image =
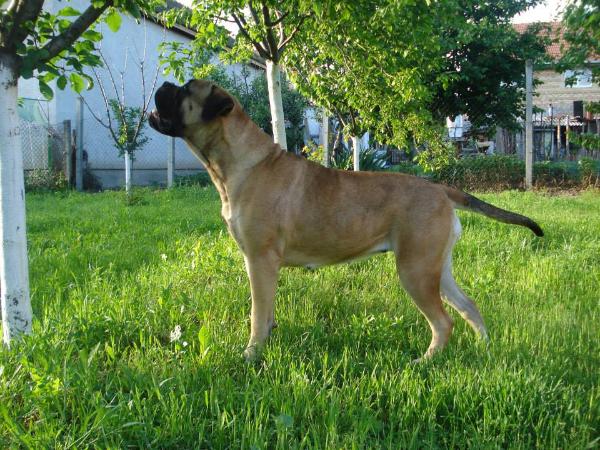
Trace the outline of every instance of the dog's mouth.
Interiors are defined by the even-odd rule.
[[[180,116],[180,107],[182,99],[181,88],[171,83],[165,82],[157,91],[155,95],[155,103],[157,108],[150,113],[148,117],[148,122],[151,127],[157,131],[163,134],[174,137],[183,137],[183,128]]]

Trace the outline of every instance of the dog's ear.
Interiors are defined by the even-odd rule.
[[[234,106],[234,101],[228,93],[216,86],[212,86],[210,95],[205,100],[202,110],[202,119],[205,121],[211,121],[219,116],[223,116],[231,112]]]

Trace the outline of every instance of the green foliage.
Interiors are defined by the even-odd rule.
[[[475,0],[455,3],[455,11],[448,16],[437,18],[441,37],[441,51],[444,56],[441,67],[427,76],[431,81],[434,94],[429,104],[439,122],[459,114],[467,114],[474,127],[494,127],[498,125],[508,129],[521,128],[517,119],[523,115],[525,82],[524,73],[525,59],[531,59],[539,63],[545,61],[545,44],[549,43],[549,38],[543,38],[542,25],[532,25],[523,33],[516,33],[509,18],[540,1],[507,1],[503,2]]]
[[[569,140],[577,146],[593,151],[600,151],[600,135],[593,133],[576,133],[569,131]]]
[[[203,171],[192,175],[178,176],[175,179],[175,185],[180,187],[189,186],[205,187],[213,185],[208,173]]]
[[[45,169],[35,169],[30,171],[25,171],[25,188],[26,192],[36,192],[57,191],[66,190],[68,187],[68,182],[63,172]]]
[[[424,176],[424,172],[421,166],[409,161],[405,161],[392,166],[388,168],[388,171],[393,172],[403,173],[416,176]]]
[[[368,148],[366,149],[361,149],[359,161],[361,171],[383,171],[387,163],[385,156],[379,155],[377,149],[373,148]],[[343,146],[341,150],[335,153],[332,158],[330,166],[333,168],[341,170],[353,170],[354,165],[353,158],[353,151]]]
[[[592,159],[593,158],[584,157],[579,160],[578,164],[582,182],[586,186],[592,186],[596,187],[600,186],[600,161]]]
[[[525,171],[524,161],[513,157],[500,155],[492,155],[494,156],[476,157],[468,157],[454,160],[453,162],[431,173],[431,177],[433,181],[440,182],[467,190],[488,189],[509,189],[518,187],[522,185]]]
[[[114,144],[119,153],[122,158],[128,152],[133,160],[137,151],[141,150],[148,140],[145,134],[145,126],[147,118],[142,115],[142,108],[126,106],[116,99],[110,99],[108,100],[114,120],[117,124],[117,130],[113,137]]]
[[[102,38],[102,34],[94,30],[97,19],[105,21],[112,31],[118,31],[121,21],[121,13],[127,13],[137,19],[141,18],[141,12],[152,13],[158,5],[162,4],[164,0],[117,0],[113,1],[95,0],[90,3],[85,11],[80,11],[70,6],[63,7],[54,14],[46,9],[41,9],[29,20],[22,22],[20,17],[13,15],[13,11],[5,8],[0,9],[0,31],[2,52],[16,56],[19,75],[26,79],[34,77],[38,79],[40,91],[47,100],[53,98],[53,91],[49,83],[55,79],[58,88],[62,90],[69,84],[78,93],[93,87],[93,79],[85,71],[85,67],[98,67],[102,63],[96,52],[96,45]],[[89,23],[83,17],[94,17]],[[44,1],[34,0],[41,6]],[[35,6],[29,5],[35,11]],[[33,0],[26,0],[32,4]]]
[[[491,156],[469,157],[457,159],[444,167],[431,171],[425,171],[425,175],[434,181],[450,185],[467,190],[499,190],[523,188],[525,169],[524,161],[513,156],[503,155],[493,155]],[[537,187],[554,187],[565,188],[595,185],[598,174],[598,162],[589,158],[583,158],[579,163],[567,161],[563,162],[535,162],[533,168],[534,182]]]
[[[443,170],[456,162],[456,150],[452,144],[436,137],[434,141],[420,146],[419,150],[413,160],[422,167],[426,171],[430,172]]]
[[[344,123],[347,133],[355,135],[370,130],[378,141],[402,148],[415,141],[418,146],[427,143],[428,150],[422,163],[440,166],[448,162],[448,153],[440,138],[442,120],[447,114],[468,113],[478,125],[514,125],[523,96],[523,68],[525,58],[543,54],[542,41],[532,32],[519,36],[512,28],[509,18],[538,2],[521,0],[501,2],[461,1],[438,1],[433,8],[426,2],[315,2],[313,6],[316,18],[306,24],[305,33],[289,47],[285,60],[299,89],[315,102],[335,114]],[[440,157],[441,163],[433,162]]]
[[[280,273],[276,314],[278,325],[264,353],[264,363],[256,367],[245,364],[240,356],[248,337],[249,287],[242,257],[221,219],[218,195],[213,188],[190,187],[161,191],[139,190],[143,203],[127,208],[124,191],[97,194],[55,193],[28,195],[28,241],[35,332],[9,351],[0,351],[0,441],[3,448],[271,448],[275,449],[428,448],[594,448],[598,421],[598,281],[600,262],[600,197],[591,191],[582,195],[554,196],[515,192],[480,196],[486,201],[531,216],[541,223],[548,235],[536,240],[529,231],[459,211],[464,230],[452,260],[459,285],[477,301],[492,338],[490,346],[479,345],[468,325],[456,314],[453,338],[443,353],[427,364],[413,365],[409,362],[426,350],[430,337],[429,327],[398,282],[393,255],[380,255],[355,264],[326,267],[313,272],[287,268]]]
[[[559,70],[572,69],[580,69],[586,66],[589,61],[597,60],[600,53],[600,3],[596,0],[574,0],[567,5],[562,21],[565,28],[563,36],[567,44],[563,50],[563,54],[558,66]],[[592,68],[593,82],[600,83],[600,67],[595,64]]]
[[[577,164],[574,162],[558,162],[545,161],[534,163],[533,172],[535,186],[562,187],[567,188],[571,186],[576,186],[580,184],[581,180],[581,174]],[[523,164],[523,174],[524,172],[524,162]]]

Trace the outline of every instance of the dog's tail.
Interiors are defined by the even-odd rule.
[[[526,227],[532,230],[535,235],[539,237],[545,236],[542,229],[535,221],[525,216],[496,207],[473,196],[448,186],[444,186],[449,199],[454,203],[457,208],[479,213],[504,223],[514,224]]]

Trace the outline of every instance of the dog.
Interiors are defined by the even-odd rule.
[[[283,150],[248,117],[234,97],[211,81],[193,80],[181,86],[166,82],[155,93],[156,109],[151,112],[148,120],[152,128],[165,135],[182,138],[206,168],[221,198],[221,212],[230,233],[242,252],[250,282],[252,302],[250,339],[244,353],[246,360],[255,361],[276,323],[274,319],[274,302],[279,269],[285,266],[302,266],[310,268],[346,262],[389,251],[394,252],[399,279],[430,325],[433,338],[422,358],[429,358],[447,345],[454,323],[443,306],[442,298],[462,316],[481,338],[488,340],[485,324],[476,305],[456,283],[452,274],[452,248],[461,234],[461,226],[454,209],[469,210],[506,223],[528,227],[538,236],[544,236],[541,227],[529,218],[494,206],[456,189],[404,174],[342,171],[327,168]]]

